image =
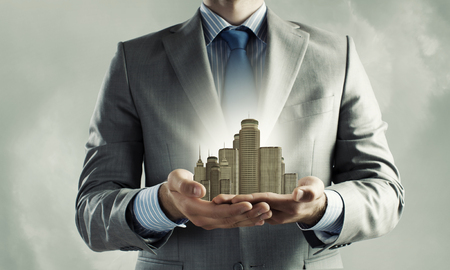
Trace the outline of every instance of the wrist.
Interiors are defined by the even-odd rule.
[[[301,221],[301,223],[303,223],[311,227],[315,226],[322,218],[324,215],[326,211],[327,207],[327,201],[328,203],[327,197],[324,192],[322,197],[318,200],[320,201],[315,209],[316,209],[312,215],[308,218]]]
[[[164,213],[171,221],[175,222],[178,220],[186,218],[179,210],[174,202],[173,197],[171,196],[169,188],[168,189],[167,184],[165,181],[160,187],[158,194],[158,198],[161,209]]]

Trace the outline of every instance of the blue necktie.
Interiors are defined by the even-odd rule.
[[[240,128],[240,121],[249,117],[256,118],[257,96],[252,68],[245,49],[250,35],[243,29],[239,28],[234,30],[226,30],[220,33],[221,38],[225,40],[231,51],[227,62],[224,85],[221,100],[222,109],[229,128],[231,132],[237,132]]]

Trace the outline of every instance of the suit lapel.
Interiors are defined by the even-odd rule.
[[[207,54],[200,15],[198,10],[195,16],[188,21],[171,29],[172,34],[163,38],[163,42],[167,55],[184,90],[202,122],[212,138],[215,138],[217,145],[230,140],[230,138],[223,138],[220,136],[228,134],[225,121],[216,90]]]
[[[309,34],[301,30],[298,25],[284,21],[268,9],[267,14],[268,34],[268,38],[262,91],[258,103],[258,116],[260,121],[261,139],[262,144],[269,136],[284,106],[294,84],[306,51],[309,39]]]

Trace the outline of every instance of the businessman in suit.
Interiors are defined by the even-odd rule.
[[[260,0],[205,0],[197,13],[187,22],[120,44],[101,90],[91,123],[85,163],[80,179],[76,219],[79,232],[90,248],[97,251],[114,250],[140,250],[136,269],[244,269],[255,268],[282,269],[321,269],[342,267],[338,248],[353,242],[377,237],[388,232],[398,223],[403,207],[403,189],[384,135],[387,126],[382,120],[376,100],[351,38],[338,36],[313,27],[281,20]],[[287,171],[297,172],[300,180],[292,195],[280,195],[268,193],[232,196],[220,195],[211,202],[201,201],[205,191],[202,185],[192,180],[192,173],[177,168],[191,168],[195,162],[199,143],[218,148],[234,130],[224,111],[226,106],[223,102],[227,89],[224,85],[227,56],[217,62],[221,55],[231,55],[228,40],[221,33],[227,31],[243,31],[249,34],[246,52],[253,70],[257,98],[254,113],[260,121],[262,140],[267,145],[274,144],[283,147]],[[140,187],[143,163],[145,172],[145,188]]]

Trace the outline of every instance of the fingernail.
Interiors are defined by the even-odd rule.
[[[193,190],[193,194],[198,197],[199,195],[200,197],[200,189],[198,187],[194,187]]]
[[[300,201],[301,198],[303,194],[303,191],[299,190],[296,195],[296,201]]]

